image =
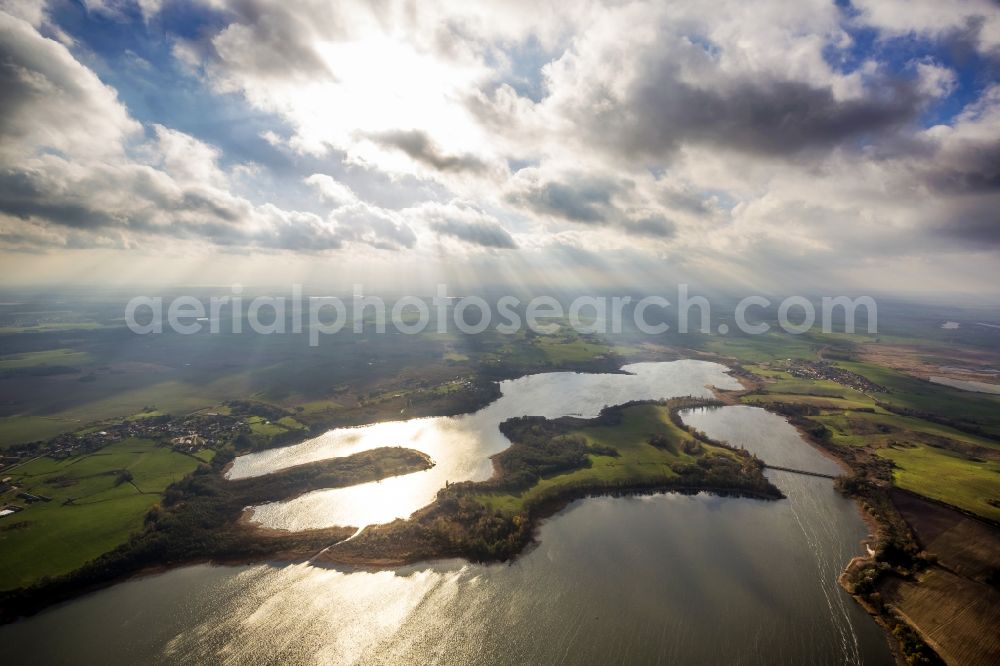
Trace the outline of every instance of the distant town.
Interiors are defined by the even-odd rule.
[[[73,433],[61,434],[51,439],[8,448],[0,459],[0,473],[9,472],[14,473],[0,478],[0,496],[6,495],[0,507],[0,518],[18,513],[26,507],[20,505],[52,501],[49,496],[23,491],[16,480],[16,468],[22,464],[41,457],[47,457],[58,460],[93,453],[113,443],[131,439],[147,439],[170,447],[176,452],[192,455],[201,450],[225,444],[242,434],[250,434],[251,428],[244,417],[217,413],[202,413],[177,417],[161,414],[150,406],[142,413],[114,422],[102,422]],[[118,470],[123,475],[129,472]],[[131,481],[129,477],[120,481]]]
[[[252,430],[244,418],[218,413],[207,413],[175,417],[158,413],[150,408],[147,413],[127,418],[119,422],[103,423],[72,433],[62,434],[48,440],[8,448],[0,460],[0,471],[9,469],[27,460],[43,456],[62,459],[96,451],[109,444],[131,438],[149,439],[169,444],[174,450],[184,453],[193,453],[205,448],[211,448],[231,440],[242,433],[248,433]]]
[[[832,381],[865,394],[878,393],[888,393],[887,388],[871,381],[860,375],[834,365],[827,361],[791,360],[786,371],[794,377],[803,379]]]

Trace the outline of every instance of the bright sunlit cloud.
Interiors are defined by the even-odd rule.
[[[164,280],[224,281],[236,272],[274,283],[293,273],[332,282],[373,278],[404,284],[459,272],[464,280],[628,284],[641,280],[685,279],[778,286],[786,283],[904,288],[990,290],[983,278],[998,269],[1000,91],[995,74],[1000,64],[1000,10],[988,0],[953,3],[723,3],[708,10],[698,2],[470,3],[209,1],[199,2],[30,3],[0,0],[0,51],[5,100],[0,108],[0,244],[11,283],[122,277],[135,259],[158,264]]]

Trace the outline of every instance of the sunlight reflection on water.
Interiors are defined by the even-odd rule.
[[[635,400],[660,399],[686,395],[711,397],[710,386],[726,389],[740,389],[739,383],[727,373],[725,366],[705,361],[685,360],[670,362],[639,363],[623,367],[627,374],[587,374],[563,372],[532,375],[501,383],[502,397],[476,413],[454,417],[425,418],[333,430],[301,444],[239,457],[229,472],[229,478],[246,478],[313,461],[352,454],[381,446],[402,446],[422,451],[436,462],[433,469],[346,488],[314,491],[289,501],[271,503],[254,507],[253,520],[265,527],[294,530],[334,526],[366,526],[404,518],[431,502],[446,482],[488,479],[492,471],[490,457],[510,446],[497,427],[502,421],[516,416],[533,415],[554,418],[567,415],[596,416],[602,407]]]
[[[387,571],[324,568],[306,564],[225,567],[200,565],[128,581],[0,629],[0,642],[13,663],[281,663],[285,664],[532,663],[603,664],[607,663],[874,664],[893,664],[884,635],[872,619],[837,586],[836,577],[867,532],[854,502],[837,494],[830,480],[769,469],[767,473],[788,497],[774,502],[700,494],[591,499],[575,503],[541,525],[537,544],[511,563],[485,566],[454,560],[422,563]],[[713,436],[758,453],[769,463],[826,471],[836,465],[806,444],[783,418],[757,408],[738,406],[684,411],[683,420]],[[275,469],[295,457],[271,457]],[[259,458],[252,464],[256,474],[265,469]]]

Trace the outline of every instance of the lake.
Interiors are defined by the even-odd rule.
[[[767,474],[789,497],[781,502],[678,494],[580,500],[541,525],[537,545],[510,564],[484,566],[449,560],[381,571],[328,568],[305,563],[230,567],[197,565],[122,583],[0,629],[0,642],[9,658],[48,662],[365,663],[742,663],[892,664],[886,639],[875,623],[835,582],[850,557],[862,553],[867,530],[854,503],[835,493],[831,480],[771,470]],[[322,524],[361,525],[411,513],[447,480],[486,478],[489,456],[507,445],[495,424],[517,414],[594,416],[604,404],[681,395],[709,395],[706,384],[736,388],[723,366],[697,361],[629,365],[630,374],[585,375],[567,372],[536,375],[502,383],[503,397],[474,415],[335,430],[307,443],[237,459],[232,476],[249,476],[374,446],[399,444],[426,451],[439,463],[433,470],[348,489],[312,493],[304,499],[257,508],[254,518],[266,524],[297,528]],[[771,464],[836,474],[838,465],[807,444],[784,419],[756,408],[736,406],[685,411],[684,421],[712,436],[749,449]]]
[[[718,364],[686,359],[670,363],[642,363],[625,366],[621,374],[590,374],[566,372],[538,374],[500,383],[502,397],[475,413],[454,417],[424,418],[337,429],[301,444],[238,457],[228,473],[229,478],[246,478],[321,459],[344,456],[380,446],[402,445],[425,452],[436,462],[431,470],[345,488],[315,491],[290,501],[272,503],[254,508],[253,520],[269,528],[294,530],[333,526],[365,526],[404,518],[433,501],[437,492],[448,482],[488,479],[492,473],[491,456],[510,446],[498,428],[500,423],[515,416],[532,415],[554,418],[569,415],[595,417],[603,407],[641,399],[657,399],[688,395],[711,398],[710,386],[737,389],[741,386]]]

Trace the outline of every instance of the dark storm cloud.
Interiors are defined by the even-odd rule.
[[[941,36],[940,41],[941,48],[946,50],[950,60],[960,66],[974,64],[978,72],[978,77],[985,81],[996,80],[1000,75],[1000,48],[980,49],[981,35],[986,24],[986,18],[982,16],[968,16],[964,26],[947,32]]]
[[[287,211],[268,205],[258,207],[220,190],[183,187],[165,177],[151,178],[149,169],[142,167],[123,167],[111,172],[91,174],[89,180],[78,182],[63,177],[55,167],[44,176],[36,171],[0,170],[0,213],[28,221],[31,227],[47,233],[5,234],[2,243],[19,246],[94,247],[107,245],[106,234],[133,233],[148,238],[204,241],[220,247],[286,250],[310,253],[342,248],[348,240],[386,249],[410,248],[415,245],[416,237],[410,228],[373,209],[362,207],[356,211],[347,210],[342,219],[332,224],[311,213]],[[107,201],[89,196],[94,192],[113,188],[129,193],[124,198]]]
[[[400,150],[414,160],[439,171],[448,172],[468,172],[477,173],[485,171],[488,167],[484,161],[472,154],[451,155],[443,153],[439,149],[424,132],[417,130],[396,130],[370,135],[370,138],[378,144]]]
[[[514,249],[518,247],[511,235],[499,224],[488,221],[468,221],[453,219],[445,219],[431,222],[429,227],[441,234],[453,237],[466,242],[488,248],[505,249]]]
[[[630,221],[623,224],[624,231],[631,235],[658,238],[664,239],[673,237],[676,232],[676,227],[672,221],[660,216],[652,216],[633,221]]]
[[[931,230],[931,237],[947,241],[972,249],[988,249],[997,250],[1000,246],[1000,196],[993,195],[952,203]]]
[[[150,171],[141,167],[125,166],[109,171],[91,171],[84,182],[71,180],[60,170],[66,168],[64,163],[50,162],[44,170],[8,168],[0,170],[0,212],[23,219],[38,218],[52,224],[77,229],[95,229],[114,226],[127,227],[137,230],[155,230],[158,226],[153,219],[158,215],[184,215],[202,222],[206,229],[213,224],[231,227],[247,216],[249,209],[248,203],[219,191],[194,188],[171,191],[171,182],[149,178]],[[93,193],[114,188],[130,192],[128,206],[102,205],[101,199],[93,197]],[[175,226],[159,229],[159,233],[186,235],[194,225],[179,223]]]
[[[700,216],[708,214],[711,210],[709,204],[701,197],[691,193],[683,192],[673,192],[667,191],[662,196],[662,202],[669,208],[686,212],[695,215]]]
[[[90,228],[114,225],[118,222],[114,217],[106,213],[94,210],[86,197],[60,199],[55,193],[47,191],[43,182],[39,182],[38,174],[3,168],[0,172],[0,212],[22,219],[39,218],[64,226],[74,228]]]
[[[252,248],[310,253],[339,249],[350,241],[382,249],[397,250],[415,247],[417,238],[411,228],[385,210],[361,203],[339,209],[335,220],[326,220],[313,213],[284,210],[269,204],[257,206],[224,190],[176,182],[165,174],[141,165],[121,165],[113,169],[91,171],[81,182],[68,176],[66,163],[52,160],[45,171],[0,169],[0,213],[26,221],[32,226],[47,233],[23,235],[37,245],[76,247],[108,245],[103,235],[131,233],[141,238],[202,241],[226,248]],[[121,196],[93,197],[95,192],[114,192]],[[14,244],[14,236],[7,235],[6,244]]]
[[[608,223],[615,214],[611,198],[624,188],[611,180],[596,178],[581,177],[566,183],[553,181],[531,185],[520,191],[508,195],[508,200],[538,213],[562,218],[574,222],[592,225]]]
[[[990,142],[966,142],[949,150],[947,165],[933,162],[926,173],[925,180],[932,190],[944,194],[977,194],[995,192],[1000,193],[1000,139]]]
[[[6,251],[12,251],[21,253],[42,254],[53,246],[52,242],[39,242],[38,238],[29,234],[14,232],[6,232],[0,231],[0,246]]]
[[[868,134],[882,132],[901,126],[913,119],[921,107],[921,99],[911,84],[898,81],[886,81],[877,92],[858,99],[837,100],[830,89],[792,80],[745,80],[729,85],[700,88],[679,79],[672,65],[662,63],[649,69],[632,90],[626,103],[627,111],[618,109],[595,118],[605,135],[618,141],[617,148],[627,153],[654,156],[669,155],[685,142],[709,144],[768,156],[791,156],[809,149],[827,149]]]
[[[807,151],[822,155],[832,149],[881,141],[911,126],[931,101],[911,70],[897,74],[883,73],[864,76],[858,95],[847,97],[835,94],[832,85],[786,77],[772,72],[743,72],[736,76],[723,70],[713,53],[686,38],[680,39],[667,31],[653,46],[636,47],[627,78],[631,83],[619,90],[616,77],[620,74],[596,71],[590,80],[570,80],[561,94],[550,98],[548,111],[570,121],[575,131],[571,139],[588,148],[600,148],[631,163],[637,159],[666,164],[683,145],[708,145],[760,156],[793,158]],[[509,105],[504,97],[494,93],[470,96],[466,103],[470,113],[493,131],[504,132],[510,127]],[[574,72],[595,66],[584,53],[569,57],[565,69]]]
[[[27,68],[19,62],[21,54],[15,51],[12,44],[8,44],[6,40],[0,40],[0,90],[5,91],[0,97],[0,134],[6,134],[13,128],[9,127],[18,116],[20,112],[31,104],[32,99],[43,98],[42,91],[30,85],[31,80],[28,75]]]
[[[616,195],[627,195],[635,184],[628,180],[616,181],[602,178],[579,176],[565,182],[553,181],[531,184],[507,195],[508,201],[538,214],[556,217],[569,221],[590,226],[603,226],[620,228],[626,233],[634,236],[664,239],[673,237],[676,231],[675,223],[660,214],[648,215],[635,219],[635,214],[615,201]]]
[[[247,214],[244,206],[234,205],[235,201],[223,200],[207,192],[199,191],[185,191],[177,208],[186,211],[206,213],[212,217],[228,223],[235,223]]]

